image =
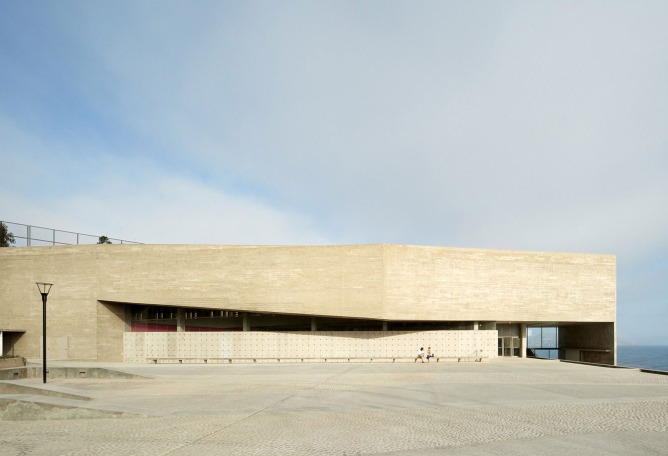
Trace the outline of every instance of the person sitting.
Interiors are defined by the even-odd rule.
[[[418,351],[417,354],[417,358],[416,356],[415,361],[416,363],[418,359],[421,359],[422,363],[424,363],[424,350],[422,346]]]

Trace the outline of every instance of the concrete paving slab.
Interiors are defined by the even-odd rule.
[[[501,359],[487,363],[305,364],[158,365],[111,363],[56,363],[63,366],[84,367],[88,364],[140,376],[144,378],[60,378],[51,380],[47,387],[92,398],[82,408],[99,410],[99,415],[47,414],[22,421],[1,416],[0,455],[81,454],[249,454],[322,455],[385,454],[548,454],[665,454],[668,442],[668,376],[645,373],[632,369],[612,369],[553,361]],[[27,379],[11,382],[38,388],[42,379]]]

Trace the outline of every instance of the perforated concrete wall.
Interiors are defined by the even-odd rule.
[[[124,333],[124,362],[144,362],[160,359],[205,360],[255,358],[291,359],[300,358],[312,359],[333,358],[413,358],[419,348],[431,346],[433,351],[439,358],[461,357],[482,357],[497,357],[497,331],[493,330],[475,331],[427,331],[423,332],[371,331],[337,332],[302,332],[280,333],[275,332],[181,333]]]

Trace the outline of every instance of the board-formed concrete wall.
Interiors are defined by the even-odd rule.
[[[390,245],[385,247],[385,296],[384,315],[389,318],[419,319],[527,322],[615,322],[616,302],[616,262],[614,256],[577,254],[467,249]]]
[[[154,360],[176,361],[180,360],[201,362],[205,360],[229,359],[305,359],[350,358],[415,358],[418,348],[431,346],[433,353],[440,358],[475,357],[492,358],[497,356],[497,332],[493,330],[474,331],[438,331],[404,332],[391,331],[319,332],[292,332],[288,333],[268,332],[180,333],[124,333],[124,362],[150,362]]]
[[[244,312],[403,321],[485,321],[537,323],[615,322],[616,290],[615,257],[610,255],[550,253],[384,245],[319,246],[100,245],[0,248],[0,321],[4,331],[26,332],[15,343],[16,354],[31,358],[40,357],[42,308],[35,282],[42,281],[55,283],[48,298],[48,337],[58,339],[67,338],[67,356],[71,359],[121,360],[123,348],[122,334],[128,330],[128,316],[124,309],[127,304],[155,305],[185,308],[225,309]]]

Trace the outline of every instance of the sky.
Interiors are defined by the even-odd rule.
[[[586,1],[288,1],[57,1],[0,2],[0,220],[150,243],[312,245],[379,243],[610,254],[617,257],[617,332],[619,344],[668,344],[668,9],[668,1]]]

